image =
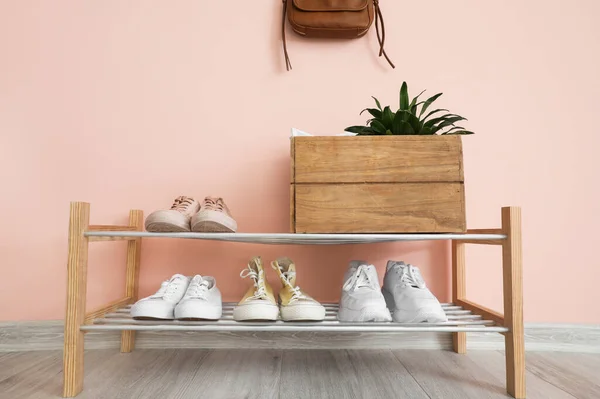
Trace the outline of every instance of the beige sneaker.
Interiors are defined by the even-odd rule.
[[[279,298],[281,314],[281,318],[285,321],[322,321],[325,317],[325,308],[317,301],[301,290],[296,284],[296,274],[295,265],[290,258],[281,258],[271,263],[272,268],[277,272],[283,285],[279,293]]]
[[[203,202],[198,213],[193,216],[191,222],[191,230],[195,232],[235,232],[237,229],[237,223],[232,217],[228,207],[227,207],[222,198],[206,197]]]
[[[248,267],[239,274],[243,278],[250,277],[253,281],[253,286],[251,286],[235,308],[233,312],[233,317],[235,321],[278,320],[279,310],[272,288],[266,280],[261,258],[256,256],[248,262]]]
[[[170,210],[159,210],[152,213],[146,218],[145,225],[146,230],[150,232],[190,232],[190,218],[200,209],[200,205],[198,201],[190,197],[181,196],[176,198]]]

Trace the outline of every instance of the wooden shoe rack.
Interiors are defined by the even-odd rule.
[[[88,331],[121,330],[121,352],[132,352],[135,342],[135,331],[209,331],[368,332],[452,332],[454,352],[466,354],[466,332],[496,332],[504,335],[505,341],[507,393],[516,398],[525,398],[525,364],[522,296],[521,213],[519,207],[504,207],[501,211],[502,228],[468,230],[466,234],[283,234],[241,233],[151,233],[143,231],[143,211],[130,210],[128,226],[89,225],[90,204],[82,202],[72,202],[70,208],[67,299],[64,340],[64,376],[63,397],[74,397],[82,391],[84,371],[84,334]],[[400,241],[452,240],[452,303],[442,305],[449,319],[446,323],[428,324],[376,323],[339,323],[336,318],[337,304],[326,304],[326,319],[321,322],[235,322],[232,317],[234,303],[224,303],[222,320],[216,321],[137,321],[129,317],[129,308],[137,299],[142,238],[177,238],[269,244],[304,244],[308,245],[329,244],[361,244]],[[128,240],[126,268],[126,296],[91,312],[86,312],[86,297],[88,246],[91,241]],[[465,244],[502,245],[504,310],[503,315],[466,299]]]

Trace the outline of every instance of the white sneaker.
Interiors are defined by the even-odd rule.
[[[135,319],[153,318],[158,319],[174,319],[174,308],[184,295],[191,279],[187,277],[179,274],[174,274],[170,279],[163,282],[160,288],[155,294],[137,301],[132,307],[130,312],[132,317]]]
[[[338,320],[345,322],[367,322],[371,321],[382,322],[387,322],[392,320],[391,316],[380,289],[378,276],[375,267],[363,261],[352,261],[344,277],[344,282],[338,314]]]
[[[152,213],[146,218],[145,227],[148,232],[188,232],[191,230],[190,225],[190,221],[193,215],[200,210],[200,205],[198,201],[190,197],[184,196],[180,196],[175,199],[172,206],[169,210],[158,210]]]
[[[435,323],[446,322],[448,319],[439,302],[426,286],[418,268],[412,265],[394,261],[388,261],[382,291],[388,307],[392,313],[393,321],[403,323],[411,323],[428,322]]]
[[[204,277],[196,274],[192,279],[183,297],[175,308],[174,313],[176,319],[199,319],[216,320],[220,318],[222,314],[222,303],[220,290],[216,287],[216,279],[213,277]]]

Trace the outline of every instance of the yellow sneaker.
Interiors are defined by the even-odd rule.
[[[281,312],[281,316],[284,321],[319,321],[325,319],[325,308],[317,301],[302,291],[296,284],[296,267],[290,258],[281,258],[271,263],[273,269],[277,271],[283,286],[279,293],[279,297]]]
[[[250,277],[253,281],[253,286],[251,286],[242,299],[234,309],[233,314],[233,318],[237,321],[260,320],[278,320],[279,309],[272,289],[265,278],[261,257],[255,257],[249,261],[247,268],[243,270],[239,275],[243,278]]]

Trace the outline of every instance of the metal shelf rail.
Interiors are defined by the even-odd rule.
[[[63,397],[74,397],[83,390],[83,370],[84,332],[121,330],[121,352],[132,352],[135,342],[135,331],[241,331],[303,332],[447,332],[453,335],[453,351],[466,354],[466,332],[495,332],[505,335],[507,392],[515,398],[525,398],[525,371],[522,301],[521,218],[519,207],[504,207],[501,212],[502,228],[469,230],[464,234],[299,234],[277,233],[152,233],[143,231],[143,211],[130,210],[128,226],[89,225],[90,204],[83,202],[72,202],[70,211],[67,302],[64,341],[64,376]],[[450,321],[443,323],[339,323],[336,317],[338,304],[326,303],[326,319],[321,322],[234,322],[232,315],[234,303],[223,303],[223,317],[218,321],[163,321],[133,320],[129,314],[129,307],[138,299],[138,281],[142,238],[177,238],[224,241],[243,243],[318,245],[357,244],[402,241],[452,240],[452,303],[442,305]],[[87,256],[89,242],[128,240],[125,297],[86,314]],[[502,245],[504,313],[498,313],[466,299],[465,244]]]

